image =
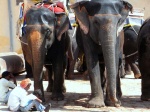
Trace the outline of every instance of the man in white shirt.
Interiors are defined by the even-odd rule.
[[[2,73],[2,78],[0,80],[0,102],[5,103],[7,103],[9,95],[11,91],[12,90],[8,90],[11,88],[12,89],[16,87],[17,83],[16,84],[16,79],[15,78],[11,72],[6,71]],[[13,79],[13,82],[9,80],[12,79]]]
[[[28,96],[28,91],[31,85],[31,81],[28,77],[27,79],[22,80],[20,84],[20,86],[15,87],[10,94],[8,101],[8,106],[9,110],[14,112],[15,111],[21,110],[21,111],[25,112],[29,111],[34,105],[36,107],[37,111],[43,111],[48,112],[50,108],[50,105],[49,105],[46,107],[41,104],[43,102],[40,99],[35,96],[36,95],[30,94]]]

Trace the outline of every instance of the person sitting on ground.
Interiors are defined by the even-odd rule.
[[[5,103],[7,103],[9,95],[11,91],[10,89],[12,89],[16,87],[17,86],[16,79],[11,72],[5,71],[2,73],[2,78],[0,80],[0,102]],[[9,80],[11,80],[12,78],[13,82]]]
[[[8,101],[8,107],[10,111],[20,111],[18,110],[25,112],[29,111],[33,106],[35,106],[38,112],[39,111],[43,111],[48,112],[50,108],[50,106],[49,104],[46,108],[43,104],[42,106],[42,100],[41,100],[34,95],[32,94],[28,94],[28,90],[29,90],[31,85],[31,81],[28,77],[27,79],[22,80],[20,84],[21,85],[14,88],[16,89],[13,89],[13,90],[10,94]]]
[[[37,98],[42,99],[42,93],[40,89],[38,89],[34,91],[33,94],[33,96],[34,94]],[[37,111],[36,107],[34,105],[33,108],[30,110],[34,111]],[[51,103],[49,103],[49,104],[51,108]]]

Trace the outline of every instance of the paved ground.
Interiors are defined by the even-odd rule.
[[[50,93],[46,92],[45,91],[46,99],[47,101],[51,102],[52,106],[50,112],[61,112],[59,111],[66,112],[106,112],[150,112],[150,102],[146,101],[140,101],[141,89],[141,80],[139,79],[135,79],[134,80],[133,75],[127,75],[126,78],[122,79],[121,78],[121,83],[123,95],[121,100],[122,102],[122,106],[117,108],[116,107],[112,107],[94,108],[85,108],[84,106],[90,95],[90,86],[89,81],[81,80],[67,80],[65,81],[67,89],[67,93],[65,95],[65,99],[66,100],[57,102],[55,101],[51,101],[50,98]],[[0,111],[8,111],[7,107],[8,106],[0,104]],[[44,87],[46,90],[47,85],[47,81],[44,81]],[[23,78],[21,77],[16,78],[19,80]],[[31,92],[33,89],[33,87],[31,87],[30,90]],[[19,81],[18,82],[19,84]]]

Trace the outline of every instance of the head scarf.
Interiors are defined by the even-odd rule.
[[[29,83],[30,85],[31,81],[28,77],[27,79],[22,80],[20,84],[20,85],[22,88],[26,88]]]

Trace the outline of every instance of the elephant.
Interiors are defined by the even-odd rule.
[[[134,26],[128,25],[130,26],[127,26],[123,28],[124,34],[124,44],[123,49],[125,64],[125,70],[126,74],[132,70],[134,74],[135,79],[136,78],[139,78],[141,75],[140,71],[137,65],[136,66],[136,62],[138,59],[137,44],[138,31],[139,32],[141,26],[137,25],[132,25]],[[123,77],[126,75],[124,74],[125,75],[121,77]],[[130,68],[131,66],[131,70]]]
[[[150,66],[150,31],[149,33],[150,29],[150,20],[149,18],[146,20],[145,21],[141,27],[139,32],[137,41],[138,49],[138,57],[139,67],[141,74],[141,100],[145,101],[150,100],[150,90],[149,92],[150,84],[150,68],[149,70]]]
[[[70,38],[69,38],[67,30],[69,29],[69,21],[68,17],[65,13],[65,12],[54,13],[53,10],[49,10],[49,9],[44,7],[45,3],[39,3],[37,8],[37,6],[36,5],[29,9],[25,15],[25,18],[26,26],[23,28],[25,33],[23,35],[20,39],[25,60],[29,68],[31,68],[30,73],[33,74],[34,82],[34,90],[41,89],[43,98],[44,101],[44,94],[42,82],[43,67],[44,65],[47,69],[49,74],[49,81],[48,89],[52,92],[52,97],[51,95],[52,100],[63,100],[64,98],[64,94],[63,94],[66,90],[64,83],[64,73],[66,66],[66,52],[68,51],[70,44]],[[46,3],[46,4],[46,6],[52,4]],[[38,6],[41,4],[41,7]],[[53,77],[52,79],[52,75],[54,75]]]
[[[78,46],[83,50],[85,55],[87,67],[88,72],[90,81],[91,89],[91,95],[89,100],[87,103],[87,107],[92,107],[97,108],[102,107],[106,105],[112,105],[118,107],[122,104],[121,103],[119,99],[121,96],[121,92],[119,75],[118,74],[119,69],[120,45],[120,38],[118,37],[119,33],[122,29],[123,25],[123,23],[128,15],[129,11],[132,11],[132,7],[133,8],[131,4],[125,1],[119,0],[93,0],[89,1],[82,1],[75,3],[70,6],[74,11],[76,17],[79,24],[79,26],[77,30],[77,34],[82,36],[76,36]],[[106,85],[106,98],[104,98],[104,95],[102,85],[102,81],[104,77],[102,74],[103,74],[105,66],[107,71],[106,80],[107,84]],[[105,62],[102,64],[100,63]]]

